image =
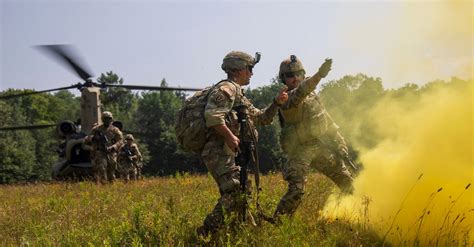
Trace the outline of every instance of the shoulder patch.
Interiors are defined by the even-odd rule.
[[[220,90],[222,90],[228,97],[232,97],[235,93],[235,91],[231,89],[230,88],[225,86],[221,86]]]
[[[219,90],[223,92],[230,98],[232,98],[236,93],[236,86],[232,84],[234,83],[228,82],[224,82],[221,86],[220,84]]]
[[[221,93],[220,92],[216,93],[216,94],[213,100],[215,104],[219,106],[223,105],[223,103],[226,97],[224,94],[225,93]]]

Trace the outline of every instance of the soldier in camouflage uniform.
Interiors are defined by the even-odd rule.
[[[312,166],[328,177],[344,192],[352,192],[352,175],[342,160],[337,158],[333,149],[328,149],[329,142],[335,143],[338,151],[347,152],[347,147],[343,137],[338,131],[338,127],[325,109],[318,96],[314,91],[320,80],[326,76],[331,68],[332,60],[328,59],[323,63],[316,74],[311,77],[305,79],[305,71],[301,62],[296,56],[292,55],[289,59],[285,59],[280,65],[279,78],[288,88],[289,99],[280,109],[279,114],[282,130],[280,142],[283,150],[288,158],[283,170],[283,177],[288,183],[288,191],[281,199],[274,214],[275,219],[284,214],[293,215],[300,203],[304,194],[305,185],[309,168]]]
[[[270,124],[276,114],[278,107],[286,101],[288,97],[286,90],[282,90],[271,105],[264,110],[260,110],[254,107],[250,101],[245,97],[242,87],[249,84],[250,78],[253,74],[252,70],[257,61],[251,56],[243,52],[234,51],[227,54],[223,60],[222,69],[227,73],[227,79],[221,81],[213,87],[210,91],[205,109],[205,118],[208,129],[207,141],[202,152],[202,158],[207,168],[214,179],[217,183],[221,196],[218,201],[213,210],[204,220],[203,226],[199,227],[197,231],[199,235],[206,235],[216,230],[223,224],[225,215],[233,212],[237,212],[242,205],[239,199],[241,194],[241,190],[239,178],[240,174],[240,167],[236,165],[235,158],[239,148],[240,139],[240,127],[237,116],[236,107],[244,105],[248,107],[251,130],[257,135],[254,125],[261,125]]]
[[[140,161],[139,161],[135,163],[136,175],[134,179],[135,180],[140,180],[144,177],[142,177],[142,173],[143,165],[144,165],[141,159],[143,158],[140,158]]]
[[[130,179],[137,180],[137,170],[138,164],[141,160],[142,156],[137,146],[134,142],[134,138],[132,134],[127,134],[125,138],[126,143],[120,147],[118,153],[118,157],[119,171],[120,169],[122,179],[127,183]]]
[[[103,124],[95,126],[91,131],[91,133],[88,138],[92,144],[92,150],[94,154],[94,169],[97,182],[105,183],[106,181],[113,182],[115,179],[115,172],[117,168],[117,152],[122,143],[122,132],[116,127],[111,124],[113,121],[113,117],[111,112],[106,111],[102,113],[102,120]]]

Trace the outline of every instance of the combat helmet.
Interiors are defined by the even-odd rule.
[[[125,136],[125,140],[129,140],[134,141],[134,138],[132,134],[128,134]]]
[[[294,72],[300,72],[304,74],[305,74],[305,70],[302,63],[295,55],[291,55],[290,58],[286,59],[281,62],[280,67],[279,74],[278,74],[280,81],[284,82],[284,75],[285,73]]]
[[[238,51],[230,51],[224,58],[221,67],[225,72],[228,72],[234,70],[240,70],[245,69],[249,66],[252,67],[259,62],[261,56],[259,52],[257,52],[255,58],[248,54],[244,52]]]
[[[113,119],[113,117],[112,113],[108,111],[104,111],[102,114],[102,119],[107,118]]]

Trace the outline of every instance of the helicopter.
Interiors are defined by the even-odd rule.
[[[57,124],[46,124],[23,126],[0,127],[0,131],[12,131],[42,129],[55,127],[60,138],[65,140],[57,147],[58,161],[51,168],[51,175],[54,180],[77,179],[81,179],[91,177],[93,173],[93,166],[90,156],[91,148],[84,144],[84,139],[96,124],[102,124],[101,117],[101,107],[100,94],[101,90],[108,88],[122,88],[130,90],[178,91],[197,91],[202,90],[197,88],[168,87],[131,85],[100,83],[94,82],[92,73],[80,62],[72,45],[56,44],[58,45],[40,45],[35,47],[57,61],[72,72],[83,81],[69,86],[38,91],[34,91],[11,94],[0,95],[0,100],[6,100],[18,97],[23,97],[31,95],[69,89],[79,89],[81,94],[80,112],[81,112],[79,120],[74,121],[68,120],[62,121]],[[119,121],[115,121],[111,123],[126,133],[134,133],[123,129],[123,124]]]

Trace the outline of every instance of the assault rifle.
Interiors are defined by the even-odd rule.
[[[337,153],[343,161],[349,165],[354,171],[356,173],[360,172],[360,167],[354,162],[353,161],[351,157],[346,149],[339,149]]]
[[[97,142],[99,146],[98,145],[98,150],[100,150],[106,153],[107,158],[110,162],[111,158],[109,157],[109,153],[107,150],[109,145],[109,141],[106,135],[101,131],[97,131],[94,136],[96,138],[96,142]]]
[[[106,152],[107,152],[108,144],[109,146],[109,141],[107,137],[103,132],[99,131],[98,133],[99,139],[99,144],[102,150]]]
[[[356,175],[360,172],[361,168],[356,162],[354,162],[351,156],[346,149],[342,149],[339,147],[339,143],[337,143],[334,139],[326,137],[321,137],[323,138],[319,138],[319,141],[326,147],[335,155],[338,160],[343,160],[346,165],[350,166],[351,170],[353,171],[354,175]]]
[[[239,124],[240,124],[240,142],[239,147],[240,151],[237,156],[236,161],[237,165],[240,166],[240,180],[241,190],[243,198],[242,205],[242,212],[243,221],[245,221],[247,216],[248,204],[247,198],[248,192],[247,183],[248,185],[248,170],[250,162],[255,162],[256,144],[256,140],[253,140],[251,132],[253,133],[253,129],[249,126],[248,117],[248,108],[243,105],[234,108],[237,112]]]
[[[233,108],[237,111],[238,119],[240,126],[240,142],[239,147],[240,151],[236,158],[236,164],[241,167],[240,174],[240,182],[243,199],[242,206],[242,212],[241,210],[243,221],[245,222],[247,218],[248,204],[248,196],[250,195],[248,175],[249,166],[253,163],[253,171],[255,176],[256,196],[256,204],[257,214],[260,224],[260,218],[273,224],[273,218],[265,215],[259,204],[259,193],[261,190],[260,186],[259,167],[259,162],[257,146],[257,138],[255,135],[254,128],[248,120],[248,108],[244,105]],[[249,216],[251,223],[256,226],[256,222],[252,215]]]
[[[122,155],[126,157],[127,157],[127,159],[131,162],[133,161],[131,157],[133,156],[132,152],[131,152],[130,148],[126,143],[121,152],[121,156]]]

